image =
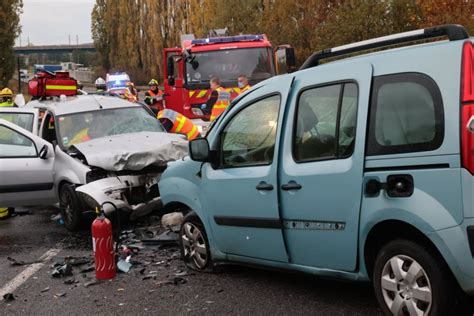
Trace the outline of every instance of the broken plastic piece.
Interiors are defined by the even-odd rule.
[[[3,298],[5,302],[9,302],[15,300],[15,298],[13,294],[11,293],[7,293],[3,295]]]
[[[64,264],[64,265],[56,267],[55,268],[52,273],[52,277],[56,277],[71,276],[73,275],[72,271],[72,267],[69,263]]]
[[[129,272],[132,266],[132,264],[124,260],[120,259],[117,264],[117,268],[121,271],[127,273]]]

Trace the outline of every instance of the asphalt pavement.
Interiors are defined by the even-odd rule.
[[[16,298],[10,302],[0,301],[0,315],[37,314],[57,315],[70,314],[143,314],[152,313],[161,315],[182,314],[231,314],[244,315],[248,314],[269,315],[305,314],[322,315],[377,315],[381,313],[378,307],[370,284],[350,283],[321,279],[308,275],[235,266],[225,266],[220,273],[196,273],[186,269],[182,263],[176,247],[147,246],[132,260],[135,264],[129,273],[119,273],[114,280],[95,283],[94,272],[88,270],[93,263],[92,258],[91,239],[88,229],[78,233],[70,233],[50,217],[58,212],[55,208],[29,208],[21,211],[29,211],[30,215],[16,216],[0,223],[0,293],[4,296],[6,289]],[[52,278],[51,273],[56,262],[62,262],[68,256],[87,259],[88,263],[73,267],[73,275],[68,277]],[[132,224],[126,229],[146,229],[148,225],[155,226],[160,220],[155,214]],[[14,259],[18,265],[12,265]],[[38,263],[41,258],[46,261]]]

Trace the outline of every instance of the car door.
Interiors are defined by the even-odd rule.
[[[228,254],[283,262],[287,262],[287,255],[281,228],[277,194],[277,183],[278,151],[284,107],[292,79],[288,81],[279,81],[263,87],[243,98],[228,112],[216,128],[217,137],[211,138],[211,148],[215,149],[219,157],[217,166],[203,165],[202,172],[202,190],[205,197],[205,209],[208,216],[214,241],[221,251]]]
[[[291,262],[297,264],[315,267],[352,271],[356,269],[358,240],[358,229],[362,189],[367,111],[372,74],[372,66],[366,63],[352,64],[345,63],[338,65],[324,65],[319,68],[298,73],[292,93],[297,96],[292,99],[288,114],[286,131],[282,151],[282,163],[279,170],[281,208],[285,235]]]
[[[5,120],[0,118],[0,206],[5,207],[9,207],[35,205],[46,205],[55,203],[56,199],[53,187],[53,170],[54,154],[52,145],[22,128]]]
[[[30,108],[20,108],[11,107],[7,108],[0,108],[0,119],[4,119],[21,127],[38,136],[39,120],[39,113],[38,109]]]

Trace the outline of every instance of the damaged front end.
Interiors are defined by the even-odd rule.
[[[118,175],[97,180],[81,186],[77,187],[76,190],[86,204],[91,208],[101,207],[107,215],[116,210],[118,210],[130,213],[130,219],[133,220],[162,207],[158,186],[158,181],[161,173],[144,173],[140,174],[134,174]]]
[[[163,133],[140,132],[127,134],[110,136],[92,140],[72,146],[75,157],[91,169],[85,176],[86,184],[76,187],[76,191],[87,205],[92,209],[101,206],[105,213],[109,214],[115,210],[129,212],[132,220],[149,213],[162,206],[158,186],[158,181],[168,162],[183,158],[188,154],[188,142],[178,135]]]

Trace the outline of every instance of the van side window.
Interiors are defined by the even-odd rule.
[[[434,81],[426,75],[415,73],[409,73],[376,77],[374,80],[370,112],[370,118],[368,138],[367,155],[375,155],[394,154],[435,150],[442,144],[444,133],[444,114],[441,94]]]
[[[344,158],[352,155],[355,139],[357,111],[357,98],[358,92],[357,85],[353,83],[343,83],[329,86],[319,87],[308,89],[302,92],[299,97],[296,111],[296,128],[294,132],[293,143],[293,155],[296,162],[302,162],[331,159]]]
[[[280,104],[280,95],[275,95],[260,100],[244,108],[234,116],[224,129],[222,133],[220,154],[222,167],[234,167],[271,164],[273,159]]]

